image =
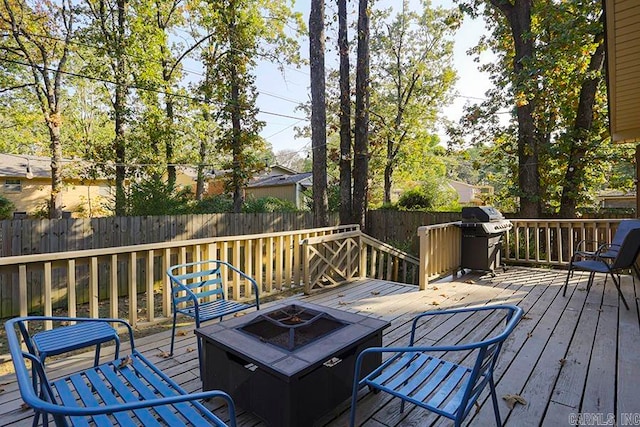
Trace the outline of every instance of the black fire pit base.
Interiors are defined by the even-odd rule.
[[[378,347],[382,345],[382,330],[389,326],[388,322],[347,312],[309,304],[296,302],[296,304],[325,312],[343,322],[347,325],[297,350],[289,351],[259,340],[239,330],[261,312],[255,312],[196,330],[196,334],[203,340],[203,353],[201,363],[203,390],[220,389],[230,394],[237,406],[255,414],[270,426],[279,427],[309,426],[350,397],[353,384],[355,359],[360,352],[369,347]],[[361,375],[365,375],[381,364],[380,354],[365,359]],[[262,313],[283,308],[287,304],[280,304]]]

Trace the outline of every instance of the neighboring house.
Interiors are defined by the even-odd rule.
[[[252,198],[273,197],[289,201],[295,204],[297,208],[302,209],[305,207],[305,198],[304,191],[312,187],[312,172],[298,173],[282,166],[272,166],[270,171],[253,179],[245,189],[245,198]]]
[[[0,178],[2,185],[0,189],[0,194],[15,204],[14,216],[18,217],[34,213],[44,208],[51,197],[51,177],[50,158],[44,157],[0,154]],[[75,169],[82,164],[80,160],[63,160],[63,175],[64,185],[62,191],[62,199],[63,209],[67,215],[80,216],[99,216],[104,214],[104,205],[111,196],[111,187],[107,179],[82,179]]]
[[[632,191],[630,192],[625,192],[618,190],[604,190],[598,192],[597,197],[598,203],[601,208],[636,208],[636,193]]]
[[[451,180],[447,182],[458,194],[459,198],[458,200],[460,204],[467,205],[483,205],[487,202],[487,198],[493,195],[494,191],[494,187],[487,185],[473,185],[458,181]]]

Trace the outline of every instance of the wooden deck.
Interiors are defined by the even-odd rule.
[[[527,403],[511,409],[500,399],[502,419],[507,426],[560,426],[577,424],[594,425],[617,421],[618,425],[640,425],[640,398],[636,395],[640,381],[640,325],[638,311],[639,284],[632,281],[631,277],[623,277],[623,291],[631,307],[628,312],[620,302],[610,279],[605,286],[598,279],[588,295],[585,291],[586,274],[575,273],[566,296],[562,297],[562,285],[567,271],[513,267],[493,278],[469,274],[457,279],[430,284],[426,291],[418,291],[416,287],[378,280],[364,280],[310,296],[293,297],[310,302],[384,318],[393,323],[384,333],[384,346],[407,344],[410,318],[417,313],[428,310],[492,303],[514,303],[525,309],[525,316],[505,344],[496,373],[498,398],[510,394],[522,396]],[[200,390],[196,344],[190,326],[178,338],[174,358],[163,357],[169,346],[170,330],[135,340],[139,349],[188,391]],[[437,418],[427,411],[408,405],[403,413],[399,413],[399,401],[382,393],[375,395],[362,390],[358,406],[358,423],[367,427],[449,425],[450,421]],[[23,409],[12,375],[0,378],[0,425],[31,425],[33,411]],[[457,325],[446,322],[440,325],[428,325],[424,341],[432,343],[486,336],[493,326],[466,323]],[[61,374],[92,362],[92,354],[86,353],[47,363],[52,373]],[[495,426],[491,402],[485,390],[479,410],[466,420],[474,426]],[[348,419],[349,402],[345,402],[317,424],[331,426],[346,426]],[[239,426],[264,426],[255,416],[240,409],[238,419]],[[211,404],[218,414],[224,418],[224,410]],[[106,347],[103,351],[106,355],[112,348]]]

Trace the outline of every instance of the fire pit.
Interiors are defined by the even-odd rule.
[[[229,393],[239,407],[254,413],[271,426],[308,426],[351,396],[355,359],[364,348],[382,345],[382,330],[389,326],[389,322],[348,312],[301,302],[278,304],[267,310],[259,311],[197,329],[196,333],[203,341],[201,366],[203,390],[221,389]],[[367,374],[380,365],[381,359],[379,355],[365,359],[362,375]]]
[[[259,316],[239,329],[246,333],[257,338],[261,341],[275,345],[290,351],[293,351],[321,337],[347,325],[348,324],[335,318],[324,312],[314,310],[298,305],[291,305]]]

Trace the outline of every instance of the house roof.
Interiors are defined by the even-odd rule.
[[[0,153],[0,176],[6,178],[25,178],[27,173],[27,166],[35,178],[51,178],[51,172],[51,158],[26,155],[17,155]]]
[[[307,172],[305,173],[301,173],[290,175],[275,175],[257,178],[257,179],[247,185],[248,188],[264,187],[285,186],[296,184],[300,184],[306,186],[311,186],[312,182],[311,183],[312,172]]]
[[[640,16],[640,2],[636,0],[604,0],[606,19],[607,78],[611,138],[616,142],[631,142],[640,140]]]

